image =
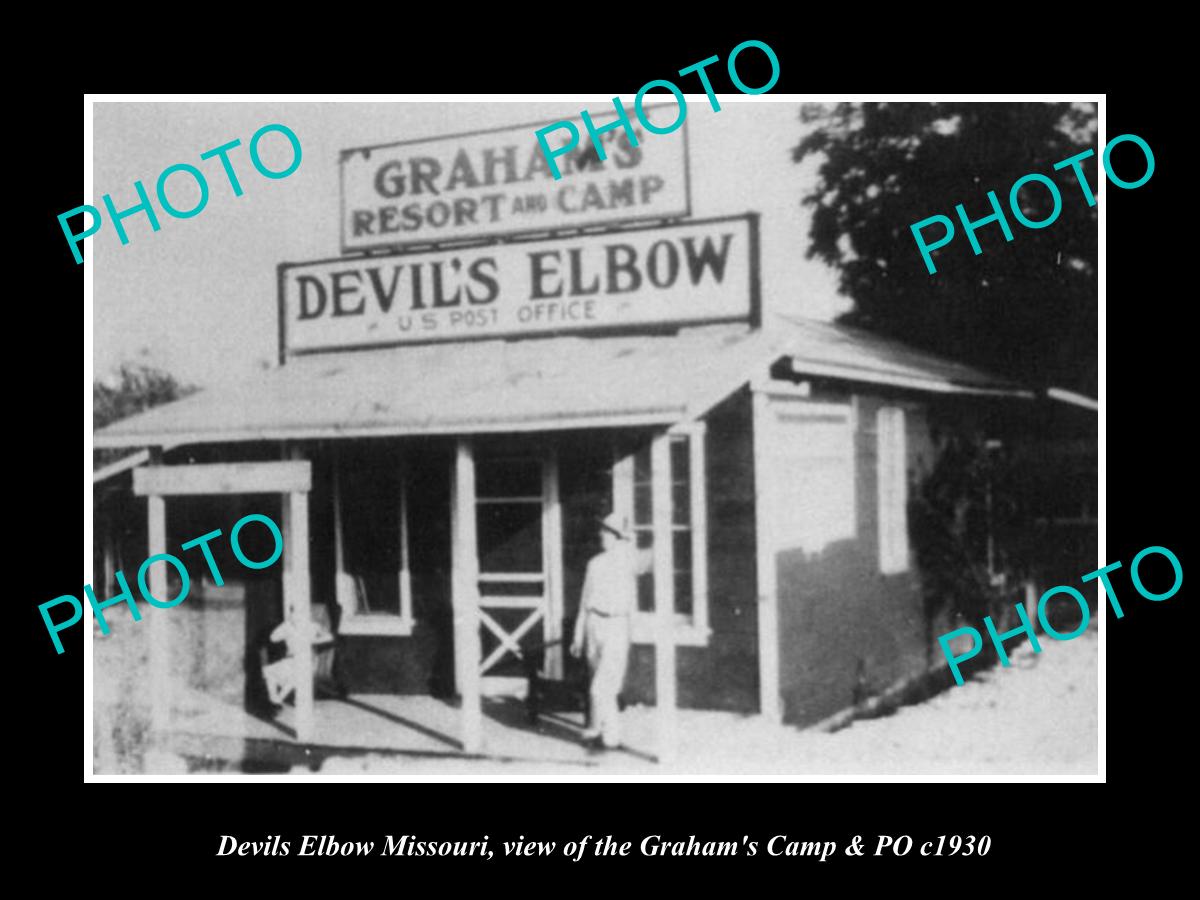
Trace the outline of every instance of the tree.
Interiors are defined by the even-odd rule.
[[[108,382],[96,380],[93,385],[93,414],[94,428],[98,429],[119,420],[159,405],[181,399],[198,390],[195,386],[182,384],[171,374],[145,364],[122,363],[113,379]],[[127,451],[98,450],[95,455],[95,466],[100,467],[120,458]]]
[[[1097,217],[1070,167],[1055,172],[1054,164],[1094,146],[1096,115],[1094,105],[1053,103],[844,103],[803,106],[800,118],[814,127],[793,151],[795,162],[820,154],[818,181],[803,203],[814,208],[809,253],[838,269],[841,289],[854,303],[842,321],[1035,385],[1068,387],[1095,396],[1097,381]],[[1021,226],[1008,207],[1010,186],[1033,171],[1054,179],[1062,199],[1061,214],[1051,225],[1035,230]],[[909,227],[937,213],[949,217],[958,231],[951,243],[933,254],[937,272],[930,276]],[[1008,243],[997,223],[981,226],[976,235],[984,252],[975,256],[954,207],[961,203],[971,221],[993,213],[986,192],[994,190],[1015,237]],[[1034,222],[1049,218],[1053,209],[1052,192],[1035,181],[1018,194],[1023,213]],[[1096,187],[1097,160],[1093,154],[1082,166],[1090,186]],[[929,226],[929,242],[943,235],[940,226]]]

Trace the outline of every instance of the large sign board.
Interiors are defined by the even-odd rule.
[[[670,136],[651,135],[634,120],[636,147],[621,127],[601,133],[607,159],[601,162],[581,120],[572,120],[580,135],[578,150],[557,158],[563,177],[555,180],[533,133],[544,123],[347,150],[341,153],[342,252],[422,246],[504,235],[557,231],[595,225],[685,217],[691,214],[687,164],[686,125]],[[552,148],[566,140],[566,128],[549,134]],[[597,130],[616,118],[596,115],[592,121]],[[644,111],[653,118],[655,106]]]
[[[641,228],[467,248],[334,259],[280,266],[281,356],[312,351],[574,331],[636,329],[694,323],[753,319],[758,313],[757,216],[747,215],[651,228]]]

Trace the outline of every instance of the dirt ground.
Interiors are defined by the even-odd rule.
[[[462,757],[454,743],[458,711],[431,698],[357,697],[323,706],[328,746],[314,756],[291,744],[275,725],[244,718],[263,733],[263,745],[291,747],[269,766],[254,765],[242,751],[250,742],[192,740],[193,751],[149,749],[146,623],[130,624],[94,641],[95,763],[100,774],[266,771],[326,775],[409,778],[604,778],[623,771],[639,779],[687,775],[786,778],[820,775],[861,775],[885,777],[1055,777],[1097,774],[1097,634],[1094,628],[1069,643],[1043,639],[1041,654],[1024,645],[1011,652],[1012,667],[994,667],[921,703],[829,733],[769,723],[754,715],[680,710],[677,764],[656,764],[657,721],[653,707],[632,707],[623,714],[626,752],[588,754],[576,741],[581,717],[567,713],[529,729],[516,711],[520,705],[491,702],[485,709],[485,758]],[[208,721],[226,722],[192,711],[185,720],[194,732],[206,732]],[[190,678],[186,663],[177,660],[172,675],[183,693]],[[373,753],[372,747],[390,746],[408,749]],[[189,626],[179,617],[180,639]],[[221,710],[234,709],[227,697]]]

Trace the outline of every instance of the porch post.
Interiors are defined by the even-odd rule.
[[[543,492],[544,501],[543,524],[544,563],[546,572],[547,606],[546,640],[553,644],[545,653],[545,665],[546,677],[560,680],[563,676],[563,617],[564,611],[562,525],[562,514],[559,490],[559,463],[557,446],[551,445],[545,457]]]
[[[116,539],[114,532],[117,527],[115,517],[107,516],[104,523],[105,533],[103,538],[102,563],[104,572],[103,579],[105,597],[114,596],[117,592],[115,577],[116,565],[116,551],[115,547]]]
[[[308,742],[313,737],[314,713],[312,639],[313,623],[310,601],[309,544],[308,535],[308,493],[297,491],[288,494],[287,502],[290,508],[291,544],[293,567],[291,574],[292,597],[288,600],[285,593],[285,602],[289,604],[298,637],[295,658],[296,691],[295,700],[297,739]]]
[[[399,482],[398,510],[399,523],[400,555],[399,592],[401,619],[406,626],[411,627],[413,620],[413,600],[410,549],[409,520],[409,504],[408,485],[409,469],[406,457],[402,456],[400,461],[398,478]]]
[[[285,618],[292,627],[293,640],[289,649],[293,655],[295,686],[295,728],[297,741],[307,742],[313,738],[314,714],[312,643],[313,625],[310,602],[309,546],[308,535],[308,495],[306,491],[293,490],[286,494],[283,505],[284,570],[283,577],[283,602]],[[291,447],[288,456],[294,460],[302,458],[298,447]]]
[[[345,615],[345,611],[357,612],[353,590],[353,583],[347,584],[344,554],[344,542],[341,503],[340,474],[341,462],[340,454],[335,448],[333,462],[332,494],[333,506],[335,567],[335,598],[339,608]]]
[[[482,747],[482,719],[480,689],[480,650],[478,604],[478,576],[475,472],[473,447],[469,439],[459,439],[456,444],[451,496],[452,536],[452,598],[454,617],[454,650],[456,687],[460,697],[462,718],[461,733],[462,750],[477,753]]]
[[[169,668],[170,640],[170,617],[162,610],[151,609],[147,615],[149,634],[149,670],[151,699],[151,726],[157,737],[168,728],[170,720],[171,688]],[[147,494],[147,523],[148,557],[166,553],[166,528],[165,497],[158,493]],[[148,586],[152,596],[162,599],[168,598],[166,565],[152,565],[148,572]],[[158,465],[161,461],[161,451],[154,447],[150,455],[150,465]]]
[[[773,531],[774,510],[773,506],[771,457],[773,436],[771,424],[773,414],[768,394],[755,390],[752,401],[754,478],[756,530],[756,556],[758,651],[760,695],[760,714],[772,722],[781,722],[779,675],[779,647],[777,601],[777,569]]]
[[[674,762],[677,746],[675,627],[672,490],[670,464],[670,436],[664,432],[653,437],[651,448],[652,516],[654,553],[655,651],[656,697],[658,744],[658,762],[663,763]]]

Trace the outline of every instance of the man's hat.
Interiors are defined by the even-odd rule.
[[[608,531],[621,540],[629,540],[628,527],[624,517],[620,516],[615,511],[597,521],[601,528]]]

